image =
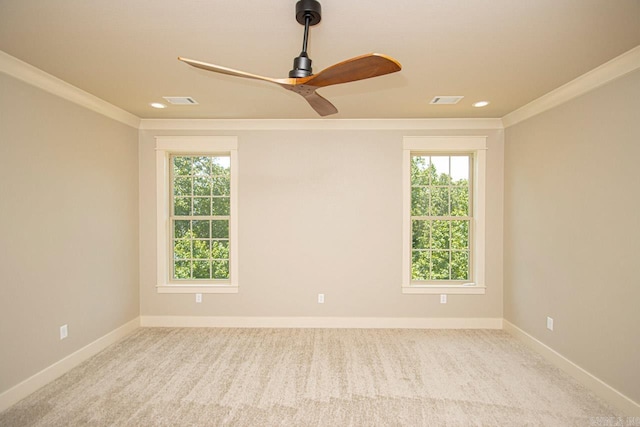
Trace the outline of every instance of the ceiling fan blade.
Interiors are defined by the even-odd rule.
[[[290,79],[275,79],[228,68],[195,60],[179,57],[177,58],[179,60],[188,64],[194,67],[209,71],[210,71],[233,76],[253,79],[265,81],[281,85],[288,84]]]
[[[314,75],[301,79],[297,79],[297,84],[303,84],[317,87],[321,87],[361,80],[396,72],[401,70],[401,64],[393,58],[386,55],[375,53],[371,53],[346,60],[329,67]]]
[[[307,101],[314,110],[321,116],[325,116],[337,113],[338,111],[336,107],[330,102],[326,99],[321,96],[314,91],[307,94],[301,94]]]

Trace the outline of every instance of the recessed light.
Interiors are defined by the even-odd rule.
[[[150,103],[150,106],[157,109],[163,109],[167,106],[161,103],[153,102],[154,103]]]
[[[490,103],[487,101],[479,101],[472,104],[473,106],[478,108],[487,106]]]

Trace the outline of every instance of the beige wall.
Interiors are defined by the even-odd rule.
[[[138,287],[137,130],[104,117],[0,73],[0,377],[0,393],[138,316],[139,312]],[[69,338],[59,341],[59,326],[69,324]]]
[[[502,318],[502,250],[503,134],[499,131],[363,131],[301,130],[253,131],[244,130],[235,132],[199,132],[199,134],[237,135],[239,139],[239,224],[240,292],[236,294],[205,294],[203,303],[197,305],[192,294],[156,294],[155,180],[154,135],[188,135],[196,132],[174,131],[141,131],[139,150],[140,178],[140,223],[141,315],[225,316],[451,317]],[[437,295],[405,295],[401,294],[402,202],[401,198],[402,140],[403,135],[430,135],[456,134],[488,135],[487,214],[487,295],[450,295],[448,304],[442,306]],[[317,293],[325,293],[325,304],[316,304]]]
[[[640,282],[637,269],[640,256],[640,73],[637,71],[540,115],[507,129],[505,135],[505,318],[632,399],[640,403]],[[546,330],[546,315],[555,319],[554,332]]]

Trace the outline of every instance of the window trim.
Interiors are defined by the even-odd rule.
[[[407,294],[484,294],[486,289],[485,282],[485,226],[486,182],[486,137],[482,136],[405,136],[403,140],[403,163],[402,172],[403,216],[402,285],[402,293]],[[411,154],[429,153],[466,154],[473,153],[473,186],[471,195],[473,218],[472,228],[473,232],[471,257],[473,284],[414,284],[411,279],[411,248],[412,244],[411,227]]]
[[[157,280],[156,289],[158,293],[238,293],[238,182],[237,136],[156,136],[156,190],[157,204],[156,208],[157,216],[156,229],[157,241]],[[189,155],[200,154],[213,155],[218,154],[229,155],[231,168],[230,185],[229,254],[230,272],[230,279],[226,281],[216,280],[216,283],[195,283],[191,281],[183,284],[172,283],[170,279],[171,269],[169,264],[172,258],[172,251],[170,247],[171,225],[170,220],[171,190],[170,155]]]

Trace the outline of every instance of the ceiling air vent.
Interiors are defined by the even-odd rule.
[[[456,104],[465,96],[435,96],[430,102],[430,104],[441,105],[451,105]]]
[[[198,104],[197,100],[196,102],[192,97],[162,97],[171,104],[176,105],[194,105]]]

